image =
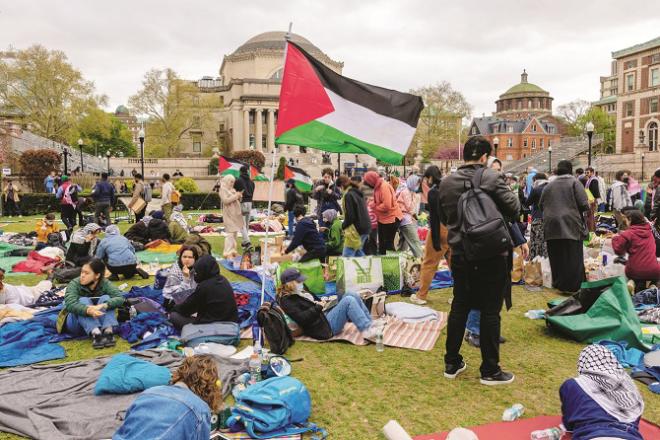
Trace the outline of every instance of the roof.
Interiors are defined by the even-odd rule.
[[[617,102],[617,96],[615,95],[611,95],[609,96],[604,98],[600,100],[593,102],[593,105],[604,105],[613,103]]]
[[[487,117],[473,118],[473,124],[475,124],[481,135],[487,135],[497,133],[506,134],[508,126],[513,128],[512,133],[522,133],[533,118],[522,119],[518,120],[509,120],[491,116]],[[543,118],[535,118],[542,126],[546,133],[550,127],[556,128],[556,125],[552,122]]]
[[[660,37],[656,37],[656,38],[643,43],[638,44],[621,50],[612,52],[612,58],[617,59],[629,55],[636,53],[654,48],[660,46]]]
[[[123,114],[125,115],[129,115],[129,111],[128,108],[123,105],[120,105],[116,108],[115,113],[117,115]]]
[[[542,93],[547,94],[549,93],[537,85],[527,82],[528,75],[524,69],[521,75],[521,82],[513,86],[507,90],[504,94],[500,95],[500,98],[506,97],[508,95],[524,93]]]
[[[271,31],[256,35],[248,40],[234,51],[233,55],[246,53],[255,51],[259,49],[284,51],[285,45],[285,40],[286,32],[278,31]],[[312,54],[323,54],[323,52],[303,36],[293,33],[291,35],[291,41],[300,45],[303,49]]]

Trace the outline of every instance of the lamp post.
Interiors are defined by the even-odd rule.
[[[549,170],[548,168],[549,173],[552,173],[552,147],[548,147],[548,154]]]
[[[642,183],[644,180],[644,165],[645,155],[646,154],[642,153],[641,158],[641,177]]]
[[[588,166],[592,166],[592,138],[594,130],[594,125],[590,120],[585,126],[588,138]]]
[[[81,166],[80,164],[81,172],[82,173],[84,173],[83,151],[83,141],[80,137],[77,142],[80,150],[80,158]]]
[[[70,154],[67,147],[64,147],[63,149],[64,161],[64,175],[68,175],[68,155]]]
[[[107,172],[109,176],[110,174],[110,164],[111,152],[109,149],[106,153],[107,161]]]
[[[140,129],[138,136],[139,137],[140,145],[140,154],[141,170],[141,174],[143,178],[145,177],[144,172],[144,144],[145,134],[144,129]]]
[[[498,155],[497,155],[499,143],[499,139],[497,136],[493,138],[494,150],[494,155],[497,159]]]
[[[341,173],[341,153],[337,153],[338,155],[338,164],[337,168],[336,177],[338,177]]]

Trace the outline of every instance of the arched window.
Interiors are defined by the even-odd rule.
[[[648,127],[649,152],[650,151],[657,151],[658,149],[658,126],[657,122],[651,122]]]

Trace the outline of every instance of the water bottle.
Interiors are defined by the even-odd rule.
[[[536,309],[534,310],[530,310],[525,313],[524,316],[529,319],[544,319],[545,317],[545,310],[541,309]]]
[[[127,288],[128,287],[128,283],[122,283],[122,284],[118,286],[119,291],[120,290],[123,290]]]
[[[512,421],[516,420],[522,416],[524,412],[524,408],[522,404],[517,403],[511,407],[506,409],[503,413],[502,418],[503,421]]]
[[[383,336],[384,330],[384,326],[381,324],[376,327],[376,333],[375,337],[376,345],[376,351],[379,352],[383,352],[384,350],[384,334]]]
[[[560,427],[555,427],[543,430],[538,430],[531,433],[530,440],[560,440],[565,432],[562,425],[558,426]]]
[[[255,348],[251,356],[250,355],[249,365],[250,379],[249,383],[254,384],[261,381],[261,361],[256,345]]]

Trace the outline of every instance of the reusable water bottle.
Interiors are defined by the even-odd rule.
[[[503,412],[502,419],[504,421],[512,421],[516,420],[522,416],[524,412],[524,406],[518,403],[507,409]]]

